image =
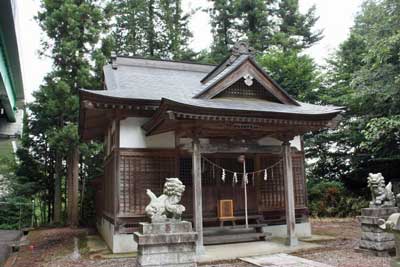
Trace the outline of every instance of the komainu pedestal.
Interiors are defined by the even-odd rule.
[[[196,247],[197,233],[193,231],[191,223],[186,221],[169,221],[171,222],[147,223],[140,223],[139,232],[134,232],[134,238],[138,245],[137,267],[145,266],[148,267],[162,266],[191,267],[196,266]]]
[[[381,224],[380,220],[385,220],[392,214],[398,212],[398,208],[394,207],[381,207],[377,208],[365,208],[361,210],[361,216],[357,217],[361,225],[361,234],[360,249],[370,252],[375,255],[380,256],[385,256],[389,254],[389,252],[394,251],[395,245],[395,239],[393,233],[388,233],[379,227],[379,224]]]
[[[146,214],[150,219],[152,223],[140,223],[139,232],[134,232],[134,238],[138,246],[137,267],[154,267],[158,266],[175,267],[191,267],[196,266],[196,247],[197,233],[193,231],[191,223],[186,221],[181,221],[181,214],[185,211],[185,207],[179,203],[185,188],[182,182],[177,178],[166,178],[166,182],[164,183],[163,194],[157,197],[151,190],[147,189],[147,194],[150,198],[150,202],[145,209]]]
[[[400,213],[393,213],[386,221],[384,220],[380,220],[380,228],[384,230],[386,232],[393,233],[395,237],[396,251],[396,256],[391,259],[391,267],[400,267]]]

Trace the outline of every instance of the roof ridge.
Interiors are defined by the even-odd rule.
[[[168,59],[148,58],[140,56],[119,55],[117,55],[117,56],[117,57],[124,58],[136,59],[140,59],[154,61],[174,62],[177,63],[184,63],[200,65],[216,66],[218,64],[204,63],[188,60],[176,60]]]
[[[114,70],[118,70],[118,66],[130,66],[143,67],[163,69],[179,70],[186,71],[197,72],[208,73],[214,66],[210,65],[182,62],[172,61],[156,60],[140,58],[122,57],[116,57],[112,64]]]

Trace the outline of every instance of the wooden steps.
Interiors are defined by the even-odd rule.
[[[263,232],[262,229],[262,225],[249,225],[249,228],[246,229],[243,225],[239,226],[225,227],[210,227],[204,228],[203,233],[203,241],[205,245],[219,244],[232,243],[246,242],[264,240],[268,240],[272,237],[271,233]]]
[[[268,237],[268,233],[240,233],[242,234],[217,235],[203,236],[203,241],[205,245],[220,244],[231,243],[246,242],[264,240]]]

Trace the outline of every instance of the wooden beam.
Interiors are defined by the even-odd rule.
[[[193,187],[192,186],[193,194],[193,220],[196,233],[197,231],[198,238],[196,244],[196,251],[197,255],[204,254],[203,235],[203,223],[202,204],[202,200],[201,167],[201,163],[200,142],[198,136],[194,134],[192,143],[193,149],[192,157]]]
[[[283,172],[285,188],[285,210],[286,214],[287,234],[287,245],[292,246],[297,246],[298,242],[295,231],[295,226],[296,222],[295,217],[295,208],[294,193],[293,170],[291,153],[290,142],[287,140],[285,140],[282,145],[283,149]]]

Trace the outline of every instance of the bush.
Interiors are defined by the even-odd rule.
[[[316,217],[352,217],[358,215],[361,209],[368,206],[368,201],[362,197],[356,196],[347,191],[343,184],[338,181],[321,180],[316,182],[308,182],[308,186],[309,208],[311,216]]]

